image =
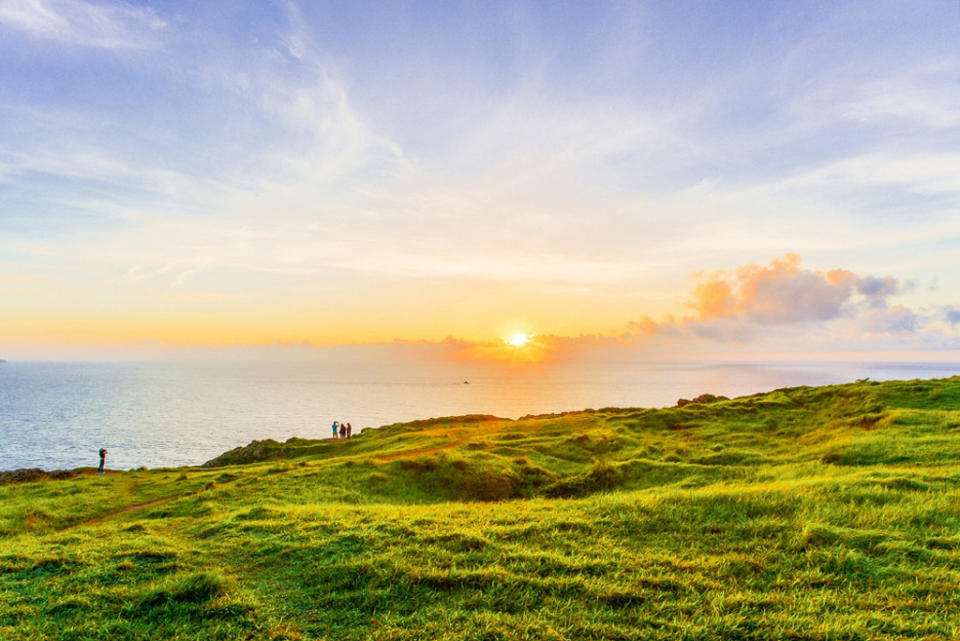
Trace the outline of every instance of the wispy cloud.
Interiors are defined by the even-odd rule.
[[[167,25],[153,9],[136,7],[126,3],[95,3],[82,0],[1,0],[0,5],[0,23],[34,37],[75,46],[108,49],[137,49],[150,48],[158,44],[157,33]]]
[[[95,299],[97,310],[141,310],[162,301],[181,318],[215,319],[215,299],[268,311],[280,327],[288,310],[304,326],[276,330],[279,338],[342,336],[360,321],[381,338],[396,329],[395,336],[486,335],[511,318],[529,319],[531,332],[599,334],[616,344],[615,328],[648,314],[634,334],[674,341],[785,341],[829,325],[828,334],[898,341],[933,335],[935,315],[947,337],[957,324],[943,309],[957,290],[960,184],[957,58],[938,30],[890,5],[870,3],[870,25],[901,25],[873,39],[864,34],[865,5],[811,9],[796,23],[792,11],[773,5],[728,22],[730,12],[703,6],[700,23],[669,5],[631,7],[629,21],[605,4],[553,12],[492,2],[473,21],[444,5],[414,19],[391,4],[323,13],[312,3],[231,3],[216,7],[133,4],[103,0],[0,0],[0,53],[8,63],[0,67],[0,255],[7,271],[43,271],[56,285],[34,309],[49,318]],[[842,273],[808,268],[792,257],[766,262],[793,251],[816,265],[843,265]],[[939,273],[943,282],[935,293],[908,289],[906,281],[928,282]],[[114,50],[163,47],[163,55],[116,56]],[[685,274],[698,269],[706,273],[689,294]],[[720,32],[747,28],[752,37],[730,40]],[[330,317],[321,308],[331,300],[344,312]],[[230,309],[221,317],[250,318]]]

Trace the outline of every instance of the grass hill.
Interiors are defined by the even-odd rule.
[[[487,416],[452,417],[385,426],[347,441],[261,441],[226,453],[202,467],[118,472],[99,477],[81,469],[74,477],[0,484],[0,639],[266,639],[789,639],[794,640],[957,639],[960,628],[960,376],[948,379],[791,388],[732,400],[714,399],[661,409],[605,409],[505,420]]]

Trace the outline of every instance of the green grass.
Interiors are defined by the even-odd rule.
[[[792,388],[754,396],[660,409],[605,409],[508,421],[476,415],[387,426],[346,442],[264,441],[224,454],[207,467],[77,476],[72,479],[0,485],[0,639],[690,639],[957,639],[960,626],[960,376],[949,379]],[[138,510],[117,513],[122,507],[174,497]]]

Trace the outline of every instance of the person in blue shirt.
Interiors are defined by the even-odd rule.
[[[334,421],[332,425],[332,439],[336,439],[338,435],[338,431],[339,423],[338,421]]]

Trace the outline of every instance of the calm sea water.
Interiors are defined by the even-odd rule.
[[[477,413],[513,418],[528,414],[603,407],[665,406],[704,392],[736,396],[788,386],[829,384],[867,377],[877,380],[945,377],[960,374],[960,364],[939,363],[883,364],[876,363],[784,364],[677,364],[625,363],[532,368],[510,372],[450,365],[418,369],[367,365],[347,368],[316,364],[158,363],[45,363],[9,362],[0,365],[0,469],[31,467],[51,469],[96,465],[98,448],[109,448],[108,467],[119,469],[199,464],[224,451],[258,438],[327,437],[333,419],[350,421],[355,429],[430,417]]]

